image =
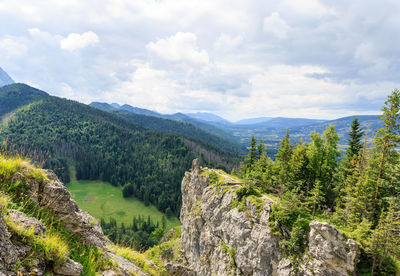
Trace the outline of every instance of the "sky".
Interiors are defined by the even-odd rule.
[[[394,88],[400,88],[400,0],[337,0],[333,1],[323,0],[240,0],[64,0],[0,0],[0,65],[15,81],[26,83],[54,95],[88,103],[94,101],[127,104],[164,113],[185,112],[211,112],[232,120],[262,116],[277,116],[331,119],[356,114],[378,114],[386,98]]]

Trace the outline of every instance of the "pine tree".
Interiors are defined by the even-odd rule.
[[[360,124],[357,117],[355,117],[352,123],[350,132],[348,133],[350,137],[348,140],[349,147],[346,152],[346,156],[350,159],[352,159],[354,155],[358,155],[358,154],[362,147],[361,139],[364,133],[364,132],[361,127],[360,129]]]
[[[255,138],[254,135],[252,135],[251,140],[249,151],[249,152],[246,159],[246,166],[247,170],[251,170],[256,160],[257,156],[257,147],[256,145],[257,143]]]
[[[265,152],[266,154],[264,142],[262,139],[259,142],[259,144],[257,148],[257,156],[259,160],[265,158]]]
[[[307,149],[306,153],[308,161],[307,167],[309,174],[307,181],[307,186],[306,191],[307,195],[314,186],[316,181],[321,175],[323,160],[324,153],[323,152],[323,141],[320,134],[316,132],[312,132],[310,135],[311,141],[312,142],[307,145]]]
[[[330,125],[323,133],[323,160],[320,177],[321,181],[321,188],[323,193],[326,197],[325,203],[326,203],[328,207],[332,208],[334,204],[335,196],[334,192],[335,184],[335,178],[337,166],[337,159],[340,155],[337,145],[339,141],[339,138],[334,126]]]
[[[307,151],[307,146],[301,139],[294,149],[292,155],[289,166],[291,171],[291,176],[290,174],[291,181],[287,187],[290,190],[295,190],[299,192],[306,192],[306,186],[307,178],[309,174],[307,166],[308,162],[306,153]]]
[[[397,89],[395,89],[385,102],[385,105],[382,109],[383,113],[380,118],[384,124],[384,127],[377,130],[377,135],[375,139],[375,145],[377,150],[378,158],[378,168],[375,189],[375,200],[378,200],[381,187],[381,182],[385,172],[387,163],[388,161],[392,161],[397,145],[400,140],[399,134],[400,122],[399,124],[400,110],[400,91]]]
[[[373,262],[371,272],[373,276],[376,268],[381,268],[384,258],[390,255],[400,257],[400,238],[399,240],[400,232],[400,210],[398,206],[396,206],[394,199],[390,199],[388,209],[381,217],[379,223],[377,227],[374,231],[372,237],[372,246],[371,250],[373,255]]]
[[[289,130],[287,130],[286,133],[285,137],[281,140],[281,145],[276,156],[276,160],[279,168],[279,178],[278,176],[280,189],[279,190],[279,197],[282,198],[285,189],[285,185],[288,184],[290,177],[289,178],[290,172],[290,166],[289,168],[291,158],[292,156],[292,147],[290,143],[290,139]]]

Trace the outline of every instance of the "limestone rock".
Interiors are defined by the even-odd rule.
[[[31,247],[16,240],[9,231],[2,217],[0,215],[0,275],[16,275],[18,274],[12,271],[16,271],[21,274],[26,275],[30,274],[41,275],[45,273],[46,267],[46,263],[44,258],[38,256],[34,259],[32,259],[28,267],[21,266],[20,268],[15,265],[22,260],[26,259],[26,257],[31,256],[32,251]],[[24,223],[33,218],[31,218],[18,214],[17,211],[13,212],[19,219],[23,218],[22,220]],[[40,222],[39,221],[35,221],[34,223]]]
[[[0,217],[0,249],[1,247],[0,254],[0,271],[3,270],[7,270],[7,268],[18,260],[18,256],[19,254],[18,249],[11,241],[11,234],[8,230],[7,226],[6,226],[2,217]]]
[[[182,265],[176,264],[167,263],[165,266],[165,268],[170,275],[183,276],[195,276],[196,274],[195,272],[187,267]]]
[[[186,172],[181,186],[182,196],[182,206],[180,219],[182,224],[181,249],[187,267],[198,275],[277,275],[281,276],[298,275],[345,275],[349,272],[354,272],[357,264],[358,246],[354,241],[345,239],[342,233],[330,224],[314,221],[310,224],[309,243],[309,255],[305,255],[299,272],[294,271],[289,260],[284,258],[279,245],[279,239],[271,233],[268,223],[271,207],[274,201],[266,197],[262,198],[264,202],[263,206],[253,204],[249,197],[246,201],[246,210],[231,206],[237,197],[235,190],[240,187],[241,183],[231,183],[232,179],[229,179],[229,185],[210,185],[208,180],[207,173],[202,174],[198,161],[194,160],[192,172]],[[168,266],[173,270],[174,266]]]
[[[25,183],[29,191],[28,193],[31,200],[42,206],[44,206],[53,211],[65,224],[68,229],[82,237],[88,244],[104,249],[109,242],[104,235],[98,221],[89,214],[79,209],[77,203],[73,200],[71,195],[68,190],[52,171],[48,170],[44,170],[46,173],[48,178],[41,182],[25,177],[26,170],[23,170],[14,174],[11,181]]]
[[[342,232],[338,231],[335,227],[325,222],[314,221],[310,223],[309,242],[308,248],[309,246],[310,259],[305,266],[305,275],[348,275],[348,273],[355,273],[355,270],[358,260],[359,253],[358,246],[355,241],[350,239],[346,240]],[[313,270],[313,274],[309,272]]]
[[[70,259],[68,259],[65,264],[64,264],[60,266],[55,266],[54,268],[54,272],[60,275],[66,275],[77,276],[81,274],[83,269],[82,265],[81,264]]]
[[[32,228],[34,229],[34,234],[37,235],[43,235],[45,231],[45,227],[42,222],[34,218],[30,217],[19,211],[15,210],[10,210],[8,214],[9,219],[17,224],[21,226],[25,229],[28,230]]]
[[[136,265],[110,251],[107,246],[110,242],[104,235],[102,230],[97,220],[88,213],[79,209],[68,190],[52,171],[48,170],[43,170],[47,176],[44,180],[40,180],[32,179],[26,168],[12,175],[11,181],[23,183],[27,188],[30,199],[37,204],[50,210],[63,222],[65,227],[73,233],[82,237],[83,241],[104,251],[105,255],[119,266],[103,273],[117,273],[117,275],[131,275],[131,271],[136,275],[148,275],[140,270]],[[17,244],[11,241],[12,237],[0,216],[0,271],[8,275],[16,275],[10,273],[13,269],[13,265],[19,260],[23,259],[30,251],[30,247],[23,244]],[[44,225],[39,221],[15,210],[9,211],[9,218],[19,224],[29,229],[34,226],[35,234],[43,235],[45,230]],[[79,275],[82,271],[82,266],[72,260],[68,260],[66,264],[56,267],[48,267],[47,270],[54,270],[55,274],[68,275]],[[46,263],[44,259],[38,259],[39,263],[30,270],[23,267],[21,273],[41,275],[46,271]]]
[[[130,262],[124,258],[118,255],[111,251],[109,251],[105,253],[108,257],[110,259],[117,264],[120,269],[119,274],[126,275],[131,275],[130,273],[134,271],[135,275],[140,275],[147,276],[148,274],[143,272],[134,264]],[[114,274],[109,274],[112,275]]]

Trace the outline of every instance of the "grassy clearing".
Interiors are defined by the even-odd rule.
[[[107,222],[111,216],[116,219],[118,223],[123,223],[127,226],[132,224],[133,217],[141,215],[147,218],[149,215],[154,222],[158,221],[161,225],[163,213],[158,210],[154,205],[145,206],[143,202],[134,198],[124,198],[120,189],[111,185],[109,183],[97,181],[71,181],[67,186],[73,197],[77,202],[80,208],[88,212],[98,219],[104,218]],[[167,218],[167,230],[180,224],[179,220],[175,217]]]

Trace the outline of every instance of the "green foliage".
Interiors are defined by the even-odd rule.
[[[249,152],[247,156],[246,157],[245,161],[246,165],[246,169],[249,170],[252,168],[257,159],[257,147],[256,143],[257,143],[255,138],[254,135],[252,135],[250,145]]]
[[[310,230],[310,219],[305,218],[299,216],[293,224],[290,233],[290,239],[285,239],[280,242],[280,246],[283,248],[284,256],[289,259],[296,270],[298,269],[301,263],[303,254],[305,253],[307,246],[307,237]]]
[[[219,183],[219,175],[213,171],[213,173],[212,171],[209,175],[209,183],[211,184],[215,184]]]
[[[290,182],[290,161],[292,154],[292,147],[290,143],[290,141],[289,130],[287,130],[285,137],[281,140],[281,145],[276,156],[276,162],[279,169],[278,179],[280,188],[279,194],[280,198],[282,198],[285,188],[285,184],[289,182]]]
[[[0,141],[7,139],[9,153],[21,152],[48,168],[54,170],[65,184],[76,176],[70,174],[69,166],[75,166],[77,180],[100,180],[109,182],[115,186],[121,186],[128,185],[124,192],[125,196],[133,195],[144,202],[154,204],[161,212],[166,212],[168,208],[173,215],[177,216],[179,212],[181,203],[180,185],[182,174],[191,167],[191,161],[202,153],[203,161],[216,166],[220,164],[228,167],[235,163],[235,155],[200,140],[205,134],[197,139],[192,138],[178,134],[147,129],[139,125],[113,114],[92,108],[76,102],[49,96],[45,93],[25,85],[10,85],[5,88],[0,88],[0,117],[11,112],[11,119],[7,119],[7,123],[0,126]]]
[[[400,190],[399,186],[400,168],[399,164],[400,158],[397,148],[400,141],[400,92],[396,88],[386,101],[381,118],[384,127],[377,130],[373,148],[369,146],[368,135],[364,135],[364,144],[360,143],[364,133],[357,119],[354,119],[349,135],[349,147],[346,155],[339,164],[338,136],[334,126],[328,126],[322,135],[316,132],[310,134],[310,143],[299,142],[292,150],[288,131],[283,139],[275,162],[271,161],[267,164],[264,160],[257,160],[249,170],[246,166],[242,168],[242,177],[262,185],[263,191],[269,191],[279,195],[286,191],[281,202],[274,205],[271,211],[269,225],[273,233],[284,239],[281,244],[285,253],[295,266],[299,265],[300,258],[304,251],[309,221],[316,217],[333,223],[347,235],[355,239],[361,247],[363,253],[362,268],[363,273],[368,270],[381,275],[394,275],[398,269],[397,263],[400,258],[399,234],[400,230]],[[267,178],[263,175],[266,171],[270,174]],[[285,232],[282,228],[287,229],[290,233]],[[236,204],[240,206],[240,201]]]
[[[2,193],[0,197],[0,202],[2,206],[2,215],[6,214],[8,209],[15,209],[24,213],[28,216],[33,217],[41,221],[45,226],[47,230],[46,237],[34,236],[32,230],[27,230],[8,220],[8,225],[15,231],[16,235],[20,236],[25,242],[29,243],[38,254],[43,254],[47,259],[57,263],[62,263],[67,256],[83,265],[83,271],[82,275],[95,275],[96,272],[106,269],[111,266],[111,263],[103,258],[103,253],[98,249],[85,244],[83,240],[66,229],[61,221],[50,211],[44,207],[40,207],[29,199],[26,193],[20,193],[26,185],[20,185],[18,190],[8,193]],[[0,185],[2,191],[7,191],[7,187],[12,187],[11,176],[18,172],[23,170],[27,180],[33,179],[37,181],[48,181],[43,172],[34,167],[28,162],[18,157],[8,159],[0,154]]]
[[[157,130],[180,134],[195,140],[199,143],[205,145],[212,145],[214,149],[212,150],[233,159],[232,160],[234,164],[237,155],[243,154],[243,151],[239,144],[229,136],[224,135],[220,135],[220,132],[214,129],[210,130],[202,130],[203,125],[198,122],[193,121],[187,122],[181,121],[183,122],[168,119],[131,113],[129,112],[114,111],[113,113],[134,123],[146,127]],[[193,125],[197,123],[197,126]]]
[[[38,253],[43,253],[44,257],[49,261],[52,261],[56,264],[61,265],[65,263],[69,254],[69,249],[68,245],[60,236],[57,232],[46,232],[46,235],[34,235],[34,228],[26,229],[20,225],[12,221],[11,221],[7,216],[4,220],[10,230],[15,234],[25,243],[29,244],[32,248],[32,249]]]
[[[269,226],[274,234],[279,236],[284,237],[284,230],[281,228],[284,227],[289,230],[291,230],[296,221],[300,218],[302,218],[310,220],[311,218],[310,210],[307,205],[302,202],[300,196],[294,193],[290,192],[286,192],[280,202],[273,205],[270,215]]]
[[[126,227],[123,223],[119,226],[114,218],[110,218],[109,222],[107,222],[103,219],[99,222],[103,230],[104,234],[108,236],[110,240],[117,244],[133,248],[137,250],[142,251],[153,246],[157,245],[159,241],[164,233],[164,229],[161,228],[158,223],[154,223],[150,216],[146,218],[141,216],[137,217],[133,217],[132,224]]]
[[[167,275],[164,266],[159,264],[154,266],[149,263],[149,262],[144,255],[129,248],[124,247],[116,245],[113,245],[109,248],[114,251],[119,255],[123,257],[137,265],[141,270],[152,275]],[[135,271],[133,271],[129,273],[136,275]]]
[[[261,195],[260,191],[252,185],[250,184],[244,184],[239,188],[235,190],[236,195],[238,196],[238,200],[241,201],[242,199],[247,197],[251,195],[257,196],[257,197]]]
[[[230,259],[230,265],[235,271],[237,268],[237,266],[235,258],[236,256],[236,248],[233,247],[231,248],[223,241],[222,240],[220,245],[223,250],[224,253],[229,255]]]
[[[71,193],[73,198],[78,204],[80,208],[86,211],[99,220],[102,218],[107,221],[111,218],[115,219],[119,227],[123,223],[127,226],[132,224],[133,218],[141,215],[146,217],[150,216],[152,221],[156,224],[162,225],[162,219],[164,214],[158,210],[154,205],[145,206],[144,202],[132,197],[122,197],[120,189],[109,184],[109,183],[98,181],[73,181],[66,186]],[[171,216],[169,219],[165,218],[165,227],[167,230],[180,224],[176,216]]]
[[[364,132],[360,126],[360,124],[357,117],[356,116],[353,120],[351,127],[351,131],[349,132],[349,136],[350,136],[348,140],[349,147],[346,152],[346,156],[350,159],[353,158],[354,155],[358,155],[359,151],[361,150],[363,145],[362,144],[361,139],[364,133]]]

